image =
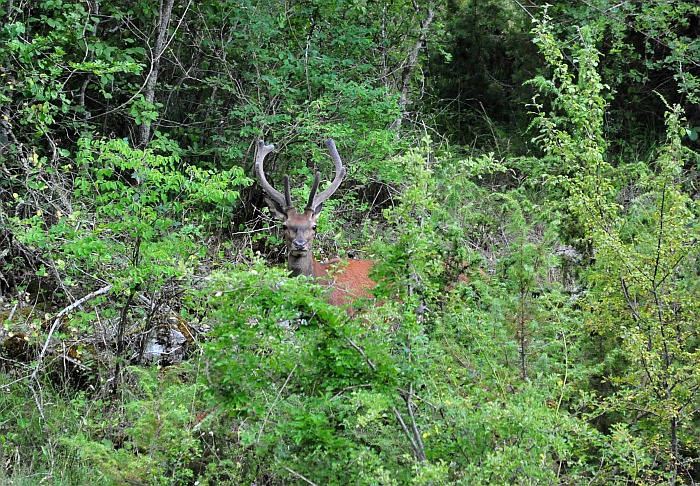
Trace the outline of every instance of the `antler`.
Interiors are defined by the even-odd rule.
[[[314,179],[307,204],[304,211],[314,211],[317,206],[314,203],[314,198],[319,186],[320,180],[320,173],[318,170],[315,174]]]
[[[315,178],[313,187],[309,197],[309,202],[307,205],[307,209],[315,209],[331,196],[339,187],[343,180],[347,170],[344,168],[334,142],[332,139],[326,139],[325,144],[329,150],[335,166],[335,176],[333,181],[329,187],[316,196],[320,175],[317,171]]]
[[[262,139],[258,141],[255,159],[255,170],[262,186],[267,195],[282,208],[287,209],[292,206],[289,188],[289,179],[285,174],[284,186],[285,184],[285,195],[284,195],[272,187],[267,180],[264,173],[263,163],[266,155],[273,151],[275,148],[273,144],[265,145]]]
[[[285,212],[293,208],[290,189],[289,178],[286,174],[283,179],[284,187],[284,195],[272,187],[265,177],[263,165],[266,155],[275,149],[274,145],[265,145],[263,140],[258,140],[255,161],[255,169],[263,189],[267,195],[279,208]],[[343,165],[333,140],[329,139],[324,142],[329,150],[335,166],[335,177],[331,184],[323,191],[316,196],[320,181],[320,172],[316,172],[306,208],[304,210],[316,211],[322,204],[326,200],[338,189],[346,174],[346,170]]]

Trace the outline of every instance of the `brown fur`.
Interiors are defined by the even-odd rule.
[[[373,298],[370,292],[375,286],[376,282],[369,278],[369,273],[374,262],[369,260],[348,260],[343,261],[337,260],[325,263],[315,263],[320,275],[315,275],[334,288],[329,295],[328,302],[333,305],[342,306],[348,305],[358,298]]]

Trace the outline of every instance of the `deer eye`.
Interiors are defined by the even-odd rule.
[[[285,230],[289,229],[288,228],[288,227],[286,223],[283,223],[282,225],[282,229]]]
[[[315,224],[314,223],[311,227],[312,230],[315,231],[316,231],[317,225]]]

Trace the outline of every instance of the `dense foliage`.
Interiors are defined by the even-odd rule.
[[[0,462],[0,483],[23,484],[693,484],[700,481],[700,252],[699,237],[700,7],[694,0],[667,2],[464,0],[146,1],[10,1],[0,3]],[[335,256],[372,258],[376,300],[361,299],[348,311],[327,304],[324,282],[286,275],[280,238],[252,171],[255,143],[261,137],[278,147],[265,166],[273,185],[289,174],[295,199],[302,200],[317,169],[328,179],[332,165],[320,142],[333,137],[349,172],[340,190],[324,206],[314,247],[318,260]]]

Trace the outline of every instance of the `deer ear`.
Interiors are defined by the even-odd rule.
[[[283,207],[274,199],[265,195],[264,199],[268,205],[272,214],[274,218],[280,221],[285,221],[288,217],[287,213]]]
[[[323,208],[323,203],[319,204],[312,210],[312,218],[314,222],[317,220]]]

